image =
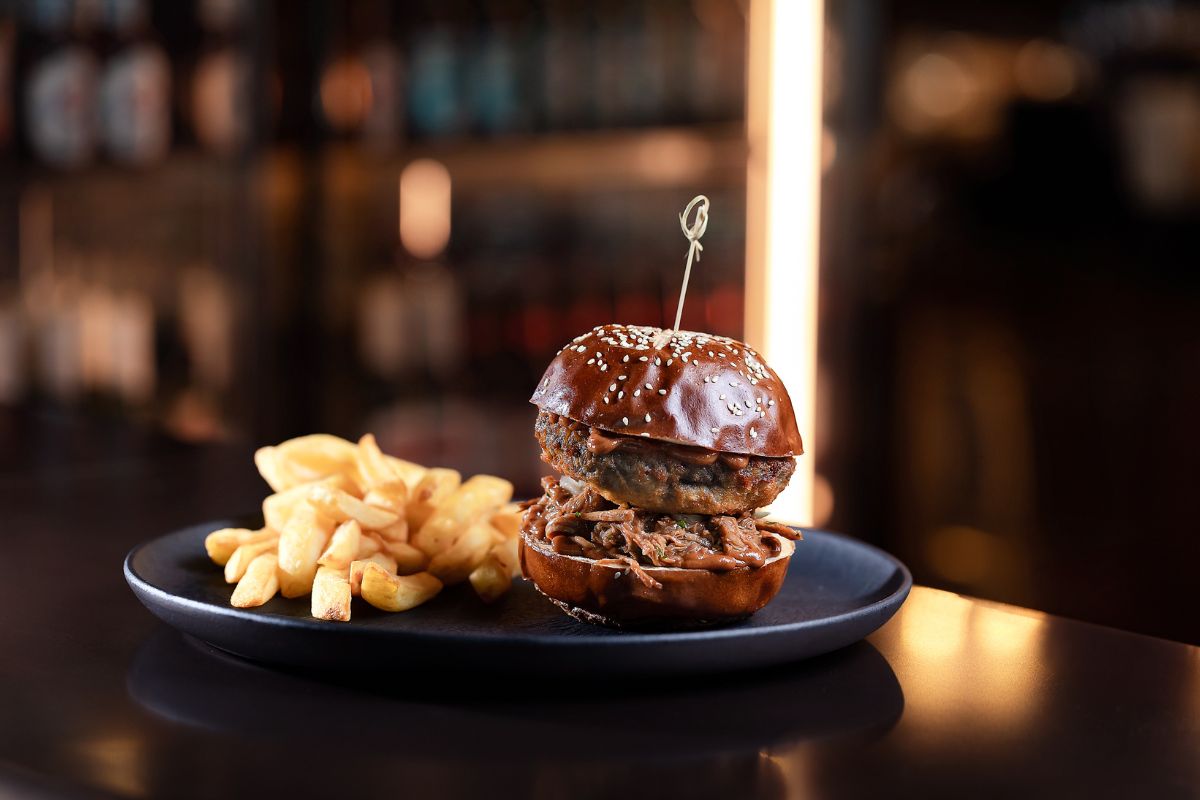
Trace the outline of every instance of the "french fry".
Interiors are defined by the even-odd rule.
[[[276,532],[265,529],[253,530],[241,528],[227,528],[212,532],[205,538],[205,547],[210,559],[219,565],[225,565],[239,546],[277,536]]]
[[[326,487],[344,490],[353,488],[353,484],[343,475],[333,475],[319,480],[296,485],[289,489],[269,496],[263,502],[263,515],[267,527],[282,532],[288,519],[297,506],[306,504],[310,494],[316,487]]]
[[[490,523],[506,538],[517,538],[519,534],[523,512],[516,503],[507,503],[490,517]]]
[[[237,583],[243,576],[250,563],[260,555],[277,550],[278,535],[272,535],[271,537],[250,543],[240,545],[234,552],[225,565],[224,575],[226,583]]]
[[[268,446],[257,449],[254,455],[254,461],[260,475],[268,484],[274,492],[282,492],[292,487],[295,483],[294,476],[287,472],[277,458],[277,453],[274,447]]]
[[[378,529],[375,533],[383,540],[396,543],[407,543],[409,539],[409,527],[407,521],[401,519],[397,522],[384,528]]]
[[[356,447],[355,454],[358,471],[367,487],[372,487],[398,480],[403,482],[399,474],[393,465],[381,451],[373,434],[367,433],[360,438]]]
[[[479,520],[473,524],[448,547],[433,555],[430,560],[427,570],[445,584],[450,585],[462,582],[487,556],[494,543],[495,529],[485,520]]]
[[[404,576],[392,575],[377,563],[367,562],[364,568],[360,589],[361,597],[375,607],[385,611],[399,612],[411,609],[427,601],[440,592],[443,584],[435,577],[427,573]]]
[[[423,571],[429,562],[429,558],[421,551],[409,544],[401,542],[391,542],[380,539],[381,551],[392,557],[396,562],[397,566],[394,571],[401,575],[408,575]]]
[[[521,572],[519,561],[519,538],[507,538],[502,542],[495,544],[489,552],[489,558],[495,558],[506,568],[510,576],[515,577],[519,576]]]
[[[377,563],[391,574],[396,574],[396,560],[385,553],[378,552],[366,559],[356,560],[351,563],[349,573],[349,582],[353,596],[359,596],[363,573],[367,563]]]
[[[409,492],[407,485],[399,479],[394,479],[389,481],[372,486],[363,497],[363,501],[369,505],[384,509],[403,517],[406,508]]]
[[[281,532],[279,541],[278,560],[280,591],[286,598],[298,597],[310,592],[317,568],[317,563],[333,531],[334,522],[308,503],[297,507]]]
[[[487,475],[476,475],[464,483],[443,502],[411,539],[412,543],[432,558],[455,542],[478,518],[493,511],[511,498],[513,488],[511,483],[498,477]]]
[[[469,580],[477,595],[486,603],[494,602],[511,589],[512,576],[507,568],[495,555],[489,554],[478,567],[470,573]]]
[[[249,564],[234,590],[230,601],[232,606],[242,608],[261,606],[273,597],[279,588],[277,556],[273,553],[264,553],[256,558]]]
[[[424,466],[388,455],[384,455],[386,459],[391,466],[395,473],[409,488],[411,493],[415,488],[423,478],[428,469]]]
[[[314,618],[337,621],[349,621],[351,616],[351,587],[349,581],[349,568],[335,568],[327,566],[320,566],[317,571],[313,584],[311,602],[311,614]]]
[[[426,523],[440,505],[461,486],[461,475],[456,470],[443,468],[429,468],[412,491],[406,509],[406,517],[412,531],[417,531]]]
[[[311,434],[286,441],[276,446],[275,450],[276,458],[293,470],[301,478],[309,481],[335,474],[353,475],[357,473],[356,446],[345,439],[328,434]]]
[[[377,535],[372,532],[364,532],[360,538],[359,547],[355,559],[358,560],[368,558],[372,555],[382,551],[382,541]]]
[[[346,569],[356,557],[359,551],[362,532],[359,523],[354,520],[348,520],[337,527],[331,537],[329,543],[317,562],[320,567],[328,567],[336,569]]]
[[[324,486],[318,486],[312,490],[308,497],[309,502],[324,514],[339,523],[353,518],[365,529],[375,530],[387,527],[399,521],[399,516],[392,512],[367,504],[345,491]]]

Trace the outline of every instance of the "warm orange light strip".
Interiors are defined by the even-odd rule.
[[[810,525],[813,518],[815,432],[819,203],[821,170],[823,14],[822,0],[752,0],[750,5],[748,115],[749,164],[747,186],[746,309],[746,340],[761,351],[788,386],[806,448],[790,486],[770,509],[776,519]]]

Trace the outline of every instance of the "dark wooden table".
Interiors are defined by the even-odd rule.
[[[898,616],[865,644],[784,669],[654,685],[547,683],[548,674],[501,682],[480,662],[450,676],[336,681],[263,669],[213,652],[165,628],[137,603],[121,577],[121,558],[132,545],[178,526],[253,507],[263,492],[245,451],[183,447],[149,437],[0,417],[0,718],[0,797],[534,797],[971,797],[1197,798],[1200,794],[1200,649],[918,587]]]

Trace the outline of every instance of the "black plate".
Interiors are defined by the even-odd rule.
[[[573,677],[696,673],[760,667],[806,658],[842,648],[871,634],[894,614],[911,590],[911,575],[902,563],[878,549],[839,534],[805,529],[778,597],[749,620],[722,628],[674,633],[629,633],[582,624],[564,615],[526,582],[517,580],[507,598],[489,607],[480,602],[466,584],[448,589],[430,603],[408,612],[388,615],[356,600],[352,623],[321,622],[310,618],[307,598],[288,600],[277,597],[259,609],[241,610],[227,605],[233,587],[224,583],[222,571],[208,560],[202,543],[207,532],[238,523],[221,519],[171,533],[135,548],[125,559],[124,575],[140,601],[168,624],[226,651],[266,663],[320,670],[336,670],[351,662],[359,670],[420,671],[478,665],[489,673],[559,674]]]

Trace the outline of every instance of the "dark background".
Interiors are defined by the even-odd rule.
[[[387,449],[416,460],[506,475],[530,494],[540,475],[526,397],[549,357],[570,336],[601,322],[664,324],[673,308],[683,250],[674,215],[698,192],[710,196],[714,213],[689,296],[684,326],[741,336],[746,193],[747,4],[728,0],[545,2],[10,2],[0,2],[0,444],[5,472],[53,475],[67,460],[119,458],[125,434],[251,446],[318,429],[351,436],[373,429]],[[1200,391],[1200,12],[1195,5],[1140,2],[834,2],[827,9],[818,469],[823,524],[877,543],[905,559],[920,582],[1193,643],[1200,642],[1194,599]],[[438,219],[438,174],[451,178],[449,239],[429,249],[398,234],[398,184],[407,165],[419,160],[434,171],[414,197]],[[76,438],[80,424],[105,434]]]

